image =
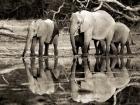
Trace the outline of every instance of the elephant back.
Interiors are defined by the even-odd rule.
[[[94,12],[92,12],[92,15],[94,19],[95,20],[93,24],[94,24],[93,39],[98,39],[99,40],[104,39],[108,37],[108,34],[109,36],[111,32],[112,33],[114,32],[114,30],[115,22],[113,18],[110,14],[105,11],[101,10]],[[114,36],[112,34],[111,33],[112,36]]]
[[[50,43],[52,36],[54,28],[54,22],[52,20],[49,19],[45,20],[41,20],[37,21],[38,29],[37,33],[38,31],[37,36],[37,37],[41,37],[44,41],[46,43]]]
[[[113,42],[119,42],[126,43],[126,42],[128,39],[130,30],[125,24],[118,22],[116,22],[115,26],[115,30],[113,40]]]

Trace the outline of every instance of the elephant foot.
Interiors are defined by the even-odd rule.
[[[74,55],[74,59],[78,58],[78,55]]]
[[[128,52],[126,53],[128,54],[132,54],[132,52],[130,51]]]
[[[105,56],[109,56],[109,53],[104,53],[106,54],[102,54]]]
[[[31,53],[30,56],[35,56],[35,53]]]
[[[25,54],[22,54],[22,57],[25,57]]]
[[[39,55],[39,57],[43,57],[43,55]]]
[[[124,53],[120,53],[120,55],[126,55]]]
[[[83,52],[82,57],[88,57],[88,53],[84,53]]]
[[[44,56],[50,56],[48,54],[44,54]]]
[[[95,55],[100,55],[102,53],[95,53]]]

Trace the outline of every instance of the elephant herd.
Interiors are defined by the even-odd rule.
[[[82,53],[83,56],[87,56],[90,49],[90,44],[91,40],[93,40],[95,45],[96,53],[97,54],[109,55],[110,54],[123,54],[124,52],[124,47],[126,46],[128,55],[129,54],[131,54],[130,44],[132,43],[132,37],[130,33],[130,29],[124,24],[119,22],[116,22],[110,14],[103,10],[99,10],[95,12],[90,12],[85,10],[81,10],[74,13],[72,13],[70,20],[70,40],[72,48],[73,54],[76,55],[78,54],[79,47],[81,47]],[[39,41],[39,56],[43,56],[43,52],[45,56],[48,56],[48,52],[49,44],[53,43],[54,47],[54,53],[57,57],[58,53],[58,50],[57,45],[58,47],[59,30],[57,24],[53,21],[49,19],[44,20],[40,19],[34,21],[32,21],[28,28],[28,31],[26,43],[22,56],[25,56],[27,50],[31,42],[30,52],[31,50],[31,56],[35,56],[35,47],[38,41]],[[43,51],[43,46],[44,44],[45,46],[45,51]]]

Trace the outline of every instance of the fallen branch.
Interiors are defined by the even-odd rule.
[[[22,40],[25,40],[25,37],[21,37],[21,36],[14,33],[12,33],[0,32],[0,35],[9,37]]]
[[[0,27],[0,31],[1,29],[4,30],[2,29],[7,30],[11,32],[12,32],[14,31],[10,29],[5,27]]]

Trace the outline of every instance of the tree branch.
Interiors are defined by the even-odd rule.
[[[140,21],[140,17],[138,16],[131,17],[123,13],[118,10],[115,9],[106,3],[103,3],[106,5],[102,5],[105,7],[110,10],[123,16],[128,20],[133,21],[133,22]]]
[[[115,3],[121,7],[125,9],[123,10],[135,11],[139,11],[140,9],[140,5],[138,5],[138,7],[131,8],[130,6],[126,6],[124,5],[120,2],[116,0],[97,0],[100,2],[110,2]]]
[[[97,7],[93,10],[96,11],[100,9],[102,7],[103,3],[102,1],[101,1],[98,7]]]
[[[52,10],[52,12],[54,12],[52,20],[56,20],[55,19],[56,14],[60,13],[61,10],[64,6],[65,2],[63,2],[61,6],[60,4],[60,8],[59,6],[58,11],[57,11]]]

